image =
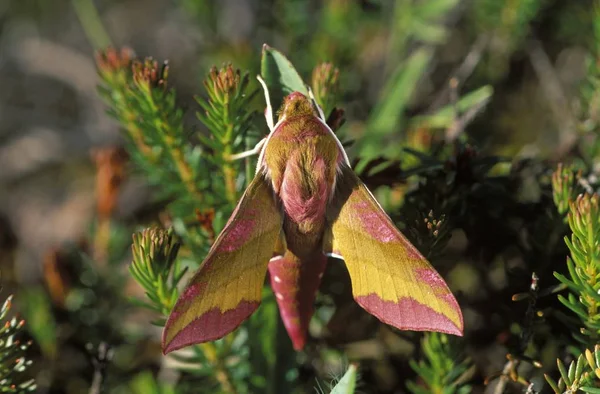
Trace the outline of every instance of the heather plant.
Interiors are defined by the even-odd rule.
[[[30,341],[24,341],[22,330],[25,324],[24,320],[9,316],[12,304],[12,296],[9,296],[4,302],[0,310],[0,319],[3,323],[0,333],[0,392],[7,393],[27,393],[36,390],[36,385],[34,379],[23,378],[23,374],[31,364],[33,362],[27,358],[26,352],[31,343]]]

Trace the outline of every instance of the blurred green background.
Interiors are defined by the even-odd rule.
[[[105,114],[106,108],[95,91],[99,82],[94,59],[95,50],[107,44],[131,47],[137,55],[170,60],[169,86],[174,87],[190,131],[204,128],[194,115],[198,108],[193,96],[204,95],[202,81],[211,66],[230,62],[254,76],[259,73],[261,44],[267,43],[284,52],[307,80],[315,64],[328,60],[340,68],[340,92],[338,105],[345,109],[346,123],[340,132],[346,140],[360,138],[367,126],[373,127],[372,114],[384,112],[386,103],[403,100],[402,114],[387,120],[393,132],[411,140],[410,121],[435,112],[467,94],[487,85],[493,93],[469,119],[464,131],[483,154],[522,158],[555,159],[571,147],[580,119],[580,85],[586,76],[586,61],[597,45],[593,36],[594,2],[590,0],[399,0],[395,1],[341,0],[221,0],[97,0],[92,4],[83,0],[0,0],[0,265],[4,295],[22,293],[28,304],[55,302],[36,290],[49,275],[43,261],[56,260],[64,245],[82,245],[96,214],[97,149],[122,145],[118,124]],[[39,342],[34,347],[35,373],[41,392],[87,392],[94,370],[84,352],[54,347],[52,338]],[[384,331],[376,340],[351,343],[343,351],[349,359],[366,359],[373,364],[366,371],[364,392],[405,392],[404,379],[393,366],[396,349],[388,350]],[[129,244],[132,225],[154,208],[149,190],[141,176],[128,176],[121,186],[113,218],[130,226],[122,232],[123,251]],[[489,336],[471,343],[480,378],[501,369],[505,361],[505,343],[492,335],[509,335],[490,330]],[[131,346],[116,363],[123,369],[158,370],[156,342],[148,346]],[[113,324],[140,330],[152,317],[147,313],[135,313],[104,322],[107,326],[90,331],[74,348],[81,349],[86,341],[97,345]],[[476,299],[481,283],[466,263],[452,272],[451,285]],[[394,79],[416,52],[423,58],[408,86]],[[464,234],[456,233],[446,259],[461,258],[466,243]],[[130,295],[142,295],[135,283],[109,283],[103,292],[121,284]],[[60,322],[48,326],[47,336],[66,335]],[[87,318],[104,320],[104,309],[90,311]],[[314,373],[300,371],[301,380],[314,383]],[[131,258],[125,252],[119,261],[124,272]],[[59,364],[39,355],[71,359]],[[497,288],[512,287],[501,274]],[[328,363],[312,366],[326,376]],[[449,78],[457,77],[458,88],[449,89]],[[252,103],[257,111],[264,105],[260,96]],[[44,316],[29,312],[43,326]],[[158,328],[148,334],[155,341],[159,334]],[[528,275],[519,278],[519,286],[528,281]],[[70,376],[75,364],[82,370]],[[168,368],[163,377],[169,382]]]

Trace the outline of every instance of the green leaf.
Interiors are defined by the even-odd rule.
[[[561,361],[557,360],[557,365],[561,376],[566,385],[569,386],[573,383],[571,381],[569,378],[568,373],[564,365]]]
[[[129,385],[129,389],[131,393],[136,394],[175,394],[174,388],[158,383],[151,373],[146,371],[139,374],[134,378]]]
[[[44,354],[47,358],[52,359],[56,356],[58,350],[56,321],[52,311],[52,306],[46,292],[41,286],[35,286],[22,291],[20,294],[23,314],[27,320],[29,331],[34,338]]]
[[[355,364],[351,364],[342,378],[332,389],[331,394],[353,394],[355,391],[357,375],[357,368]]]
[[[459,2],[456,0],[428,0],[427,2],[417,3],[413,5],[415,14],[417,14],[423,20],[429,20],[442,17],[454,7]]]
[[[587,364],[585,359],[583,355],[580,355],[577,360],[574,376],[579,381],[583,372],[584,367]]]
[[[576,368],[576,364],[575,362],[571,362],[568,369],[568,376],[570,381],[574,381],[575,379]]]
[[[377,133],[386,133],[392,131],[394,127],[398,125],[404,111],[418,83],[425,72],[434,52],[429,49],[419,49],[407,59],[405,63],[399,65],[394,74],[388,82],[377,107],[374,110],[368,122],[368,127],[370,131]]]
[[[368,132],[356,143],[354,148],[356,155],[362,159],[355,168],[356,173],[362,173],[370,160],[381,155],[390,158],[402,151],[393,143],[384,144],[383,138],[396,130],[401,129],[404,112],[422,76],[425,72],[433,54],[432,49],[419,49],[398,67],[388,82],[377,105],[374,109],[367,123]]]
[[[455,105],[448,105],[439,109],[435,114],[414,117],[410,124],[411,128],[424,127],[428,128],[443,129],[449,127],[456,117],[455,111],[457,110],[460,114],[467,112],[471,108],[478,106],[490,99],[493,93],[493,88],[489,84],[464,95],[457,101]]]
[[[261,63],[261,75],[268,87],[273,108],[275,112],[281,105],[285,96],[295,91],[308,95],[308,90],[303,80],[293,65],[282,53],[264,43],[263,47]]]
[[[586,320],[588,316],[586,311],[582,308],[580,304],[570,298],[573,295],[569,295],[570,300],[566,298],[559,294],[558,298],[561,303],[570,309],[577,314],[583,319]]]
[[[581,286],[581,279],[576,270],[574,262],[570,257],[567,257],[567,267],[570,275],[573,281],[577,286]]]
[[[578,292],[580,289],[579,285],[571,281],[564,276],[556,272],[554,272],[554,276],[564,285],[573,290]]]
[[[469,386],[465,384],[469,377],[468,372],[470,361],[461,357],[461,348],[459,342],[449,339],[445,334],[431,333],[427,333],[423,338],[421,342],[421,349],[426,359],[418,361],[412,360],[408,361],[411,367],[417,374],[420,382],[407,382],[407,388],[414,394],[419,394],[422,392],[438,392],[452,394],[456,394],[462,390],[469,390]]]
[[[550,376],[546,375],[545,374],[545,378],[548,383],[552,389],[555,393],[559,393],[561,392],[558,387],[558,385]]]
[[[581,292],[582,294],[586,293],[585,294],[592,298],[597,302],[600,303],[600,294],[598,294],[596,290],[587,282],[583,282],[582,284],[583,288],[584,291]]]
[[[447,31],[444,26],[440,25],[431,24],[424,21],[415,20],[413,23],[414,31],[414,35],[415,39],[425,42],[432,43],[439,43],[443,41],[446,36]]]
[[[588,387],[589,386],[584,386],[579,388],[581,389],[581,390],[588,393],[596,394],[600,394],[600,388]]]

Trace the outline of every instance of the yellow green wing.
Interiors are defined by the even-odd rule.
[[[235,329],[258,308],[261,300],[261,293],[269,261],[272,256],[281,231],[282,223],[281,212],[275,201],[273,191],[269,183],[262,174],[258,174],[248,187],[224,229],[216,240],[203,263],[180,296],[168,319],[163,332],[162,348],[165,354],[189,345],[214,340],[222,337]]]
[[[343,165],[337,179],[336,191],[327,213],[327,218],[329,227],[324,239],[324,253],[343,258],[351,277],[353,296],[359,305],[385,323],[404,330],[436,331],[458,335],[463,335],[463,320],[460,308],[445,282],[432,266],[406,238],[398,230],[367,188],[348,166]]]

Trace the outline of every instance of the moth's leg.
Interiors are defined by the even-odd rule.
[[[311,88],[309,87],[308,89],[309,97],[313,103],[313,105],[317,108],[319,115],[322,120],[326,122],[325,116],[323,111],[321,107],[318,104],[315,98]]]
[[[266,104],[267,106],[265,110],[265,115],[266,121],[270,131],[273,131],[274,127],[273,111],[272,108],[270,100],[269,92],[267,86],[265,82],[261,77],[262,76],[258,75],[257,78],[263,89],[265,97]]]
[[[247,151],[246,151],[236,154],[229,156],[230,161],[231,160],[236,160],[248,157],[257,154],[259,154],[261,150],[267,139],[266,137],[259,141],[255,147]]]

